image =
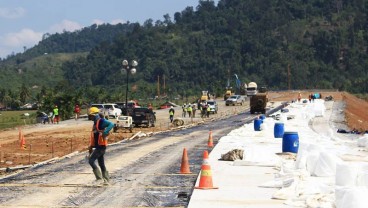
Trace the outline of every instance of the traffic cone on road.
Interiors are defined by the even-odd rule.
[[[213,147],[213,142],[212,135],[212,131],[210,131],[209,134],[208,143],[208,147]]]
[[[19,135],[20,149],[24,149],[23,150],[27,147],[25,147],[26,143],[25,145],[25,139],[23,134],[20,128],[19,129]]]
[[[212,177],[212,173],[210,165],[209,166],[208,151],[206,150],[204,151],[203,160],[203,164],[202,164],[200,177],[199,186],[194,188],[199,189],[218,189],[218,187],[214,187],[213,184]]]
[[[184,148],[183,153],[181,166],[180,173],[183,174],[189,174],[191,173],[189,165],[189,161],[188,159],[187,152],[186,148]]]

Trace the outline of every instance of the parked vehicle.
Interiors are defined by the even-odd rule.
[[[128,129],[131,134],[133,131],[133,126],[132,117],[130,116],[118,116],[116,119],[113,130],[115,132],[117,132],[118,129]]]
[[[116,103],[121,110],[122,110],[122,115],[124,115],[128,116],[132,115],[132,110],[135,108],[142,107],[134,100],[130,100],[132,101],[128,101],[127,104],[128,108],[126,108],[126,103],[124,102],[116,102]]]
[[[217,114],[218,110],[218,106],[217,102],[213,100],[209,100],[208,102],[207,100],[207,103],[210,109],[210,112],[214,114]]]
[[[244,97],[243,97],[239,95],[233,95],[229,97],[225,102],[226,106],[233,105],[243,105],[243,104],[245,101]]]
[[[154,127],[155,125],[156,120],[155,111],[154,113],[151,109],[144,107],[140,107],[138,108],[134,108],[132,111],[132,116],[134,127],[145,125],[147,127]]]
[[[47,123],[51,123],[50,122],[48,115],[44,112],[37,112],[36,118],[36,122],[39,123],[43,123],[43,124]]]
[[[111,103],[106,103],[108,104],[103,104],[104,108],[103,107],[102,112],[105,116],[107,115],[108,117],[112,117],[116,118],[122,114],[122,110],[119,108],[117,104]]]
[[[233,105],[243,105],[243,104],[245,100],[243,99],[245,98],[239,95],[233,95],[229,97],[225,102],[226,106]]]
[[[89,107],[98,107],[96,108],[100,109],[100,113],[101,113],[106,116],[111,117],[117,118],[118,116],[122,115],[122,110],[119,108],[117,104],[113,103],[107,103],[105,104],[93,104]],[[91,119],[91,117],[88,111],[88,117],[90,121]]]

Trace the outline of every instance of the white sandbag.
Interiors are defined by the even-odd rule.
[[[358,171],[356,185],[359,186],[364,186],[368,188],[368,165],[366,164],[360,167],[362,168]]]
[[[321,152],[318,159],[313,172],[312,171],[312,175],[317,176],[323,177],[326,176],[334,176],[336,173],[336,167],[337,163],[341,163],[343,161],[334,154],[333,153]]]
[[[337,187],[335,191],[335,202],[336,208],[366,208],[368,203],[368,188],[364,187]]]
[[[268,188],[278,188],[289,187],[294,181],[294,179],[292,178],[275,178],[275,180],[269,181],[266,182],[260,185],[259,187]]]
[[[336,185],[339,186],[355,186],[358,172],[357,170],[357,166],[354,164],[343,162],[336,165]]]
[[[368,136],[362,136],[364,137],[360,137],[357,141],[358,148],[359,147],[368,147]]]
[[[314,106],[314,113],[316,117],[319,117],[324,116],[325,112],[325,107],[323,103],[324,102],[316,102]]]
[[[318,160],[319,156],[320,153],[316,152],[312,152],[307,155],[306,163],[306,167],[307,171],[311,174],[314,173],[315,168]]]
[[[273,199],[276,199],[285,200],[293,198],[299,195],[298,187],[299,185],[300,180],[294,180],[292,184],[289,187],[283,188],[275,192],[272,196]]]
[[[298,169],[306,170],[307,168],[307,158],[309,153],[306,150],[302,151],[299,150],[295,163],[295,168]]]

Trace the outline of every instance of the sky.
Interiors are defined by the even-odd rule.
[[[182,12],[187,6],[191,6],[196,10],[199,0],[0,0],[0,58],[6,58],[7,55],[14,53],[24,52],[24,49],[33,48],[42,38],[43,34],[49,33],[50,34],[60,33],[64,31],[68,31],[72,32],[94,24],[101,24],[106,23],[113,24],[131,22],[138,22],[143,24],[145,20],[150,18],[154,20],[163,20],[163,15],[169,14],[172,20],[175,12]]]

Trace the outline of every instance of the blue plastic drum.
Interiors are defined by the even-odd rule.
[[[282,143],[282,152],[287,152],[298,153],[299,141],[298,133],[296,132],[284,132]]]
[[[261,131],[261,128],[260,127],[263,122],[261,119],[255,119],[254,122],[254,130],[257,131]]]
[[[275,123],[274,128],[274,137],[277,138],[283,138],[284,132],[284,123],[282,123],[278,122],[280,123]]]
[[[265,115],[263,115],[263,114],[258,117],[262,120],[264,120],[266,118]]]

